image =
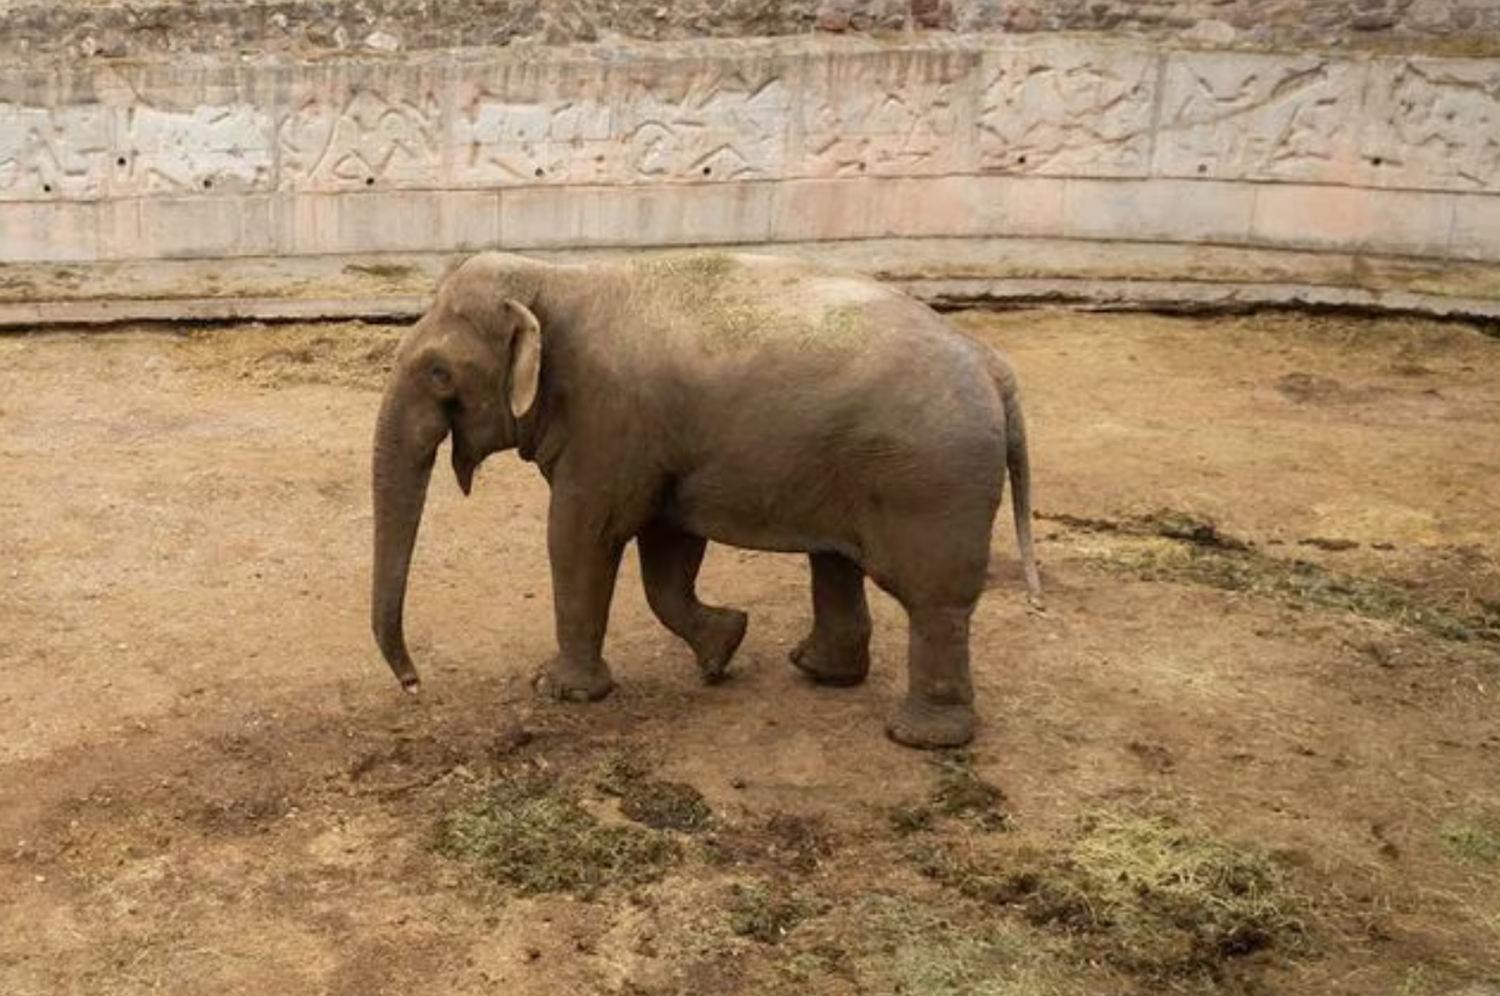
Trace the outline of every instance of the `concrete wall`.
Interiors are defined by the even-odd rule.
[[[1500,262],[1500,60],[1357,54],[1280,54],[1166,47],[1156,43],[981,34],[859,38],[850,36],[441,51],[360,57],[61,61],[0,70],[0,259],[11,263],[456,250],[497,245],[520,249],[942,237],[1113,240]]]

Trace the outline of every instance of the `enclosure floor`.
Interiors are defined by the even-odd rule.
[[[511,454],[489,460],[465,501],[439,459],[413,571],[407,626],[426,684],[417,698],[401,693],[368,634],[369,438],[397,326],[350,323],[0,337],[0,704],[0,991],[15,996],[193,991],[225,994],[732,993],[1450,993],[1500,979],[1500,532],[1500,343],[1460,324],[1285,315],[1218,319],[1033,311],[954,318],[1013,357],[1028,408],[1046,611],[1027,609],[1007,513],[995,529],[992,583],[973,622],[979,734],[971,753],[935,758],[888,743],[881,724],[904,688],[905,623],[892,601],[874,592],[873,677],[858,689],[813,689],[784,660],[808,624],[807,568],[802,559],[711,548],[701,587],[705,599],[746,608],[752,627],[726,684],[700,686],[688,651],[649,616],[632,559],[623,570],[607,647],[620,688],[600,704],[534,701],[529,679],[553,649],[542,480]],[[1177,955],[1127,956],[1115,924],[1050,917],[1032,901],[1048,880],[1082,868],[1076,848],[1103,814],[1163,820],[1274,864],[1288,920],[1264,939]],[[699,794],[713,815],[709,830],[666,831],[681,853],[661,882],[519,898],[433,845],[443,820],[501,779],[527,773],[575,791],[602,826],[634,826],[604,777],[622,757]],[[952,813],[923,808],[955,770],[1002,792]],[[1006,869],[1041,868],[1031,892]],[[976,867],[1014,891],[984,892]]]

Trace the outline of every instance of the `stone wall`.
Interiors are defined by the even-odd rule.
[[[867,240],[1026,240],[1114,244],[1151,247],[1297,252],[1346,261],[1334,279],[1358,285],[1372,257],[1437,259],[1453,265],[1500,265],[1500,59],[1357,50],[1263,51],[1091,35],[931,32],[821,33],[759,38],[581,43],[379,52],[71,58],[35,56],[0,67],[0,260],[7,264],[451,252],[494,246],[533,251],[703,244],[846,244]],[[1210,4],[1122,3],[1139,19],[1173,8],[1236,17],[1249,1]],[[1176,265],[1175,279],[1219,279],[1191,262]],[[944,17],[972,16],[984,4],[935,6]],[[1353,17],[1378,3],[1326,4]],[[790,4],[765,7],[814,17],[819,10]],[[1417,2],[1382,7],[1412,18]],[[380,6],[366,9],[379,31]]]
[[[1226,45],[1289,47],[1371,46],[1416,51],[1500,55],[1500,4],[1493,0],[670,0],[247,0],[62,0],[58,2],[11,0],[3,5],[0,56],[61,54],[79,58],[123,58],[164,52],[308,54],[359,50],[383,52],[532,43],[565,44],[624,38],[653,41],[793,35],[812,32],[941,30],[960,32],[1102,32]]]

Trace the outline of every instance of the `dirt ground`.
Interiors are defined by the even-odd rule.
[[[606,647],[621,688],[598,705],[533,701],[528,678],[552,648],[541,479],[511,454],[491,460],[466,501],[446,473],[434,481],[413,574],[407,629],[427,683],[415,699],[399,692],[367,632],[368,446],[382,373],[398,329],[354,324],[7,336],[0,343],[0,939],[0,993],[40,994],[729,993],[1097,994],[1150,992],[1496,994],[1500,982],[1500,343],[1460,324],[1289,314],[1195,319],[1054,312],[955,315],[960,325],[1007,348],[1020,373],[1030,415],[1046,611],[1027,609],[1007,517],[995,531],[994,582],[974,621],[981,732],[971,750],[930,756],[888,743],[881,722],[903,687],[904,626],[892,602],[876,596],[875,674],[859,689],[810,688],[783,659],[808,623],[805,565],[798,558],[711,549],[704,595],[751,611],[751,629],[729,683],[700,686],[688,652],[652,619],[627,561]]]

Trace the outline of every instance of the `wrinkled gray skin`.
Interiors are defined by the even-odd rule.
[[[969,655],[969,620],[985,583],[992,527],[1009,469],[1021,561],[1033,601],[1041,597],[1032,548],[1025,432],[1014,375],[1000,354],[955,331],[926,306],[869,279],[769,257],[704,253],[613,265],[558,266],[497,252],[470,258],[442,284],[436,302],[402,339],[381,408],[374,446],[375,548],[372,623],[381,651],[404,687],[419,683],[403,634],[403,605],[411,557],[437,448],[449,436],[457,481],[467,495],[477,466],[492,453],[512,448],[537,465],[551,486],[548,532],[559,652],[538,685],[565,699],[598,700],[614,686],[601,652],[621,551],[634,538],[650,606],[659,619],[692,648],[705,679],[721,678],[746,629],[744,612],[700,603],[694,587],[707,540],[762,550],[806,552],[811,560],[813,624],[791,661],[815,683],[852,686],[867,677],[871,626],[863,583],[868,575],[909,613],[909,690],[887,727],[900,743],[929,748],[964,744],[975,731]]]

